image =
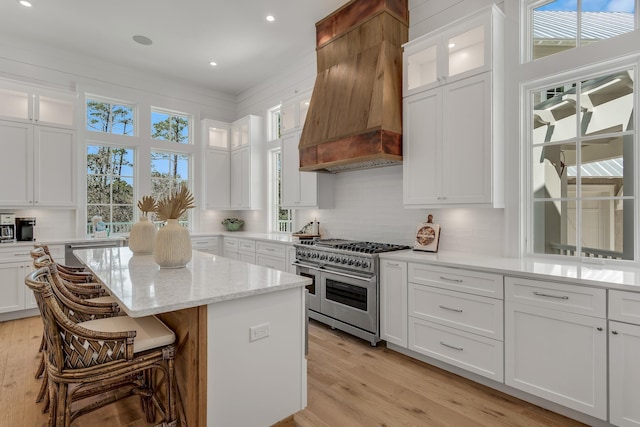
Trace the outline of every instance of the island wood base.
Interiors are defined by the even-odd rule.
[[[156,315],[176,333],[176,352],[175,369],[179,396],[178,407],[180,415],[180,426],[206,426],[207,388],[206,376],[207,372],[207,336],[206,332],[207,318],[207,305],[181,310]]]

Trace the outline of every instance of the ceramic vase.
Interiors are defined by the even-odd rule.
[[[192,257],[192,247],[189,232],[186,228],[180,225],[177,219],[168,219],[166,225],[158,230],[156,235],[155,244],[153,252],[155,262],[162,268],[176,268],[185,267]]]
[[[139,222],[133,224],[129,237],[129,247],[134,254],[153,254],[156,235],[156,229],[154,224],[145,216],[141,216]]]

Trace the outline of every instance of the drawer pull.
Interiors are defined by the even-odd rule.
[[[25,257],[23,256],[28,256],[31,254],[27,253],[14,253],[14,256]]]
[[[439,308],[446,310],[452,311],[460,313],[464,312],[463,311],[462,309],[458,309],[447,307],[448,306],[439,305]]]
[[[463,351],[463,349],[462,347],[458,347],[450,345],[444,342],[440,341],[440,344],[443,346],[459,351]]]
[[[399,267],[399,263],[395,263],[387,262],[387,265],[393,267]]]
[[[566,300],[570,299],[569,298],[568,296],[560,296],[542,293],[535,291],[532,293],[537,296],[551,298]]]
[[[276,250],[273,248],[265,248],[266,250],[270,252],[274,252]]]
[[[461,279],[455,279],[449,278],[442,276],[439,277],[441,278],[439,279],[448,281],[452,282],[461,283],[464,281]]]
[[[616,330],[612,330],[612,334],[615,335],[619,334],[618,333]]]

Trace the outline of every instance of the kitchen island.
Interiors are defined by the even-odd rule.
[[[128,315],[133,317],[156,315],[175,331],[177,338],[176,372],[182,415],[191,426],[268,426],[285,419],[306,406],[305,312],[304,291],[309,279],[264,267],[200,252],[193,250],[193,258],[185,268],[161,270],[150,255],[134,255],[127,247],[73,251],[75,256],[98,277]]]

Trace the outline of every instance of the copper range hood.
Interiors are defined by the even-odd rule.
[[[397,164],[402,162],[402,45],[408,40],[408,0],[353,0],[316,24],[317,76],[299,145],[300,161],[300,171],[312,171],[337,172]]]

